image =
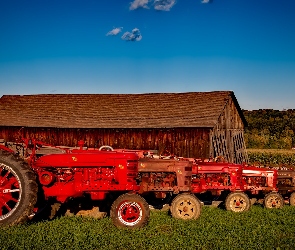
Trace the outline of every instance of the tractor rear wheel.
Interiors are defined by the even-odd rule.
[[[0,225],[5,226],[19,224],[25,222],[32,213],[37,200],[37,195],[38,187],[36,181],[36,177],[35,173],[31,170],[27,163],[21,160],[6,152],[0,150]]]
[[[289,204],[292,206],[295,206],[295,192],[293,192],[290,196],[289,200]]]
[[[187,194],[183,193],[184,194],[178,194],[172,201],[170,209],[173,218],[188,220],[192,219],[196,219],[200,217],[202,207],[201,203],[198,198],[191,194]]]
[[[113,203],[111,207],[110,216],[114,225],[118,227],[135,228],[141,228],[147,224],[150,216],[149,206],[145,199],[140,196],[136,194],[132,194],[126,193],[127,194],[120,195]]]
[[[251,202],[249,198],[245,193],[241,192],[233,192],[229,194],[228,195],[225,201],[225,206],[226,210],[236,212],[242,212],[250,210]]]
[[[264,206],[267,208],[282,208],[284,205],[284,200],[282,196],[278,193],[274,192],[270,192],[272,193],[267,194],[264,199]]]

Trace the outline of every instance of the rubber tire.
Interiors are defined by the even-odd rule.
[[[172,201],[170,209],[171,214],[173,218],[187,220],[194,220],[199,218],[201,214],[202,207],[201,203],[197,197],[191,194],[184,193],[182,194],[178,194]]]
[[[274,209],[272,208],[278,209],[282,208],[284,205],[284,200],[282,196],[278,193],[274,192],[270,192],[272,193],[267,194],[264,199],[264,207],[268,209]],[[271,205],[272,201],[270,200],[275,199],[276,199],[276,204]]]
[[[116,227],[131,228],[140,228],[145,226],[148,222],[150,215],[150,211],[149,206],[145,199],[139,195],[138,194],[134,194],[126,193],[127,194],[120,195],[113,203],[111,207],[110,214],[113,223]],[[134,222],[133,220],[129,222],[125,220],[121,217],[124,212],[124,205],[128,206],[132,205],[133,208],[139,212],[139,216]]]
[[[30,216],[33,212],[34,207],[36,203],[37,199],[38,186],[36,182],[36,176],[27,163],[26,163],[21,159],[16,157],[10,153],[0,150],[0,182],[0,188],[16,188],[10,185],[10,187],[4,186],[5,184],[1,182],[1,180],[8,180],[3,178],[7,172],[6,170],[10,170],[10,174],[7,177],[11,178],[11,174],[16,178],[19,186],[20,191],[17,197],[18,201],[16,204],[11,204],[11,211],[7,212],[4,211],[5,215],[0,215],[0,226],[10,226],[23,223],[28,220],[28,216]],[[2,195],[0,192],[0,205],[1,203],[1,196],[6,197],[2,190]],[[3,213],[2,207],[0,208]],[[11,203],[11,200],[7,201]]]
[[[232,192],[227,195],[225,202],[225,206],[226,210],[241,213],[239,212],[244,212],[249,210],[251,206],[251,202],[247,194],[246,194],[242,192]],[[241,208],[243,209],[236,209],[232,208],[236,205],[233,203],[236,203],[236,199],[240,197],[242,199],[238,200],[243,202],[242,203],[243,206]]]
[[[290,206],[295,206],[295,192],[294,192],[290,195],[289,202]]]

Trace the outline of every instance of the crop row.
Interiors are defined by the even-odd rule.
[[[281,167],[285,167],[289,168],[291,167],[295,167],[295,150],[277,150],[257,149],[248,149],[247,152],[248,150],[249,163],[256,165],[265,166]]]

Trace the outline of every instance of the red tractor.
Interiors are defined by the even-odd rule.
[[[279,193],[288,201],[291,206],[295,206],[295,173],[294,169],[292,169],[282,168],[278,170],[278,174],[277,185]]]
[[[192,162],[187,160],[180,161],[172,157],[168,157],[154,156],[153,152],[148,150],[140,150],[116,149],[114,150],[118,152],[136,152],[140,158],[139,161],[139,171],[138,180],[140,184],[140,188],[139,193],[144,197],[145,197],[149,204],[155,208],[161,208],[166,204],[170,204],[170,210],[172,217],[186,220],[199,218],[202,206],[198,198],[191,193],[192,185],[191,187],[192,175]]]
[[[284,205],[284,200],[280,193],[278,193],[277,183],[278,177],[278,172],[276,169],[272,169],[268,168],[243,165],[243,182],[247,193],[251,199],[256,200],[263,200],[263,203],[266,208],[282,208]]]
[[[88,150],[83,147],[84,142],[80,140],[78,148],[74,149],[59,148],[55,147],[59,152],[44,155],[40,154],[42,147],[47,146],[40,142],[35,140],[23,139],[22,142],[15,145],[17,149],[18,153],[7,147],[0,145],[0,225],[12,225],[24,222],[34,211],[38,213],[39,208],[43,202],[47,202],[53,200],[64,205],[72,199],[84,197],[88,200],[95,201],[109,200],[109,198],[113,198],[110,210],[110,216],[114,224],[119,227],[136,228],[144,226],[148,221],[150,213],[148,203],[141,196],[137,194],[140,188],[137,182],[138,174],[138,155],[131,152],[120,152],[101,150]]]
[[[267,208],[282,208],[284,205],[284,201],[282,197],[278,192],[277,184],[278,170],[245,165],[228,163],[223,161],[221,162],[200,162],[202,161],[194,163],[193,174],[197,173],[194,178],[193,182],[198,184],[193,190],[194,193],[201,193],[207,190],[216,197],[221,194],[228,193],[224,203],[227,210],[231,210],[236,212],[248,210],[252,204],[250,200],[263,200],[264,206]]]
[[[227,210],[235,212],[241,212],[249,210],[250,206],[251,206],[249,197],[245,194],[244,190],[245,191],[242,179],[242,167],[241,165],[226,163],[214,162],[194,161],[192,174],[192,192],[198,197],[202,200],[220,200]]]
[[[201,213],[201,203],[195,196],[191,194],[192,166],[192,162],[188,161],[178,161],[174,159],[163,159],[141,158],[139,168],[140,194],[147,198],[148,203],[157,207],[160,201],[160,205],[171,202],[170,210],[173,217],[180,219],[197,219]]]

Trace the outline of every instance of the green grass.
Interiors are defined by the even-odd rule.
[[[268,210],[258,206],[252,206],[250,211],[239,214],[212,207],[204,207],[200,219],[193,221],[185,221],[173,219],[167,212],[152,211],[149,224],[145,228],[135,230],[119,229],[112,225],[110,218],[105,218],[100,220],[83,217],[63,217],[52,220],[0,229],[0,249],[64,249],[149,249],[153,250],[162,249],[248,249],[295,249],[295,228],[294,223],[295,211],[295,207],[286,206],[282,209],[278,210]]]

